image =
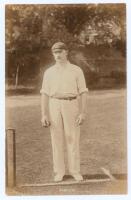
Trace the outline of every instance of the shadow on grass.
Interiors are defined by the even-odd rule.
[[[97,180],[101,179],[105,179],[109,178],[107,175],[103,174],[84,174],[83,177],[84,180],[89,179],[87,180],[97,179],[95,180],[99,179]],[[113,178],[114,177],[118,180],[127,180],[127,174],[113,174]],[[63,180],[66,180],[71,178],[73,177],[69,175],[65,175]]]
[[[14,96],[21,95],[31,95],[40,94],[40,89],[36,88],[21,88],[15,89],[14,88],[6,90],[5,94],[7,95],[5,96],[11,96],[16,95]],[[99,87],[95,86],[97,87],[92,87],[90,88],[89,86],[89,90],[92,91],[98,91],[103,90],[107,89],[105,90],[121,89],[126,88],[121,86],[113,87]]]
[[[29,95],[36,94],[40,94],[40,90],[32,88],[20,88],[22,89],[19,88],[17,89],[12,89],[6,90],[6,94],[7,96],[18,95]]]

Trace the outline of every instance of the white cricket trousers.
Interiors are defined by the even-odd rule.
[[[70,174],[80,173],[80,163],[79,146],[80,132],[80,128],[81,127],[76,124],[76,120],[79,114],[79,104],[77,99],[69,100],[61,100],[53,98],[50,98],[49,105],[49,111],[51,124],[50,129],[53,154],[53,162],[54,172],[58,174],[63,175],[65,174],[64,149],[64,139],[65,139],[67,151],[68,165],[68,169]]]

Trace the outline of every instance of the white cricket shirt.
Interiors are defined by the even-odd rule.
[[[45,71],[43,79],[42,87],[40,91],[41,94],[45,93],[47,95],[51,97],[72,97],[77,96],[84,92],[86,92],[89,90],[86,88],[86,84],[83,72],[81,68],[73,64],[72,64],[68,61],[64,66],[60,66],[56,64],[50,67]]]

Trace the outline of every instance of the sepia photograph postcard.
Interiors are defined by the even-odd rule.
[[[4,167],[4,184],[6,197],[16,196],[37,196],[43,196],[45,199],[47,195],[62,197],[84,195],[86,199],[93,195],[122,195],[128,196],[129,192],[128,155],[127,97],[128,80],[127,57],[127,6],[126,1],[108,2],[101,1],[97,2],[93,1],[77,2],[66,3],[62,2],[51,2],[17,1],[8,1],[4,6],[5,15],[4,28],[5,58],[4,62],[5,74],[4,90],[5,94],[5,112],[4,153],[5,158]]]

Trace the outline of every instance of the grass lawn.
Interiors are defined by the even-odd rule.
[[[81,152],[81,170],[82,174],[102,174],[101,166],[107,169],[113,174],[123,174],[127,173],[126,164],[126,91],[122,89],[123,90],[119,90],[97,91],[89,92],[88,101],[88,115],[84,125],[81,128],[80,150]],[[40,107],[40,96],[36,95],[29,96],[20,95],[22,96],[10,96],[6,98],[6,127],[12,127],[16,129],[16,172],[17,184],[38,183],[50,182],[53,178],[52,157],[52,153],[49,129],[42,128],[40,120],[41,116]]]

